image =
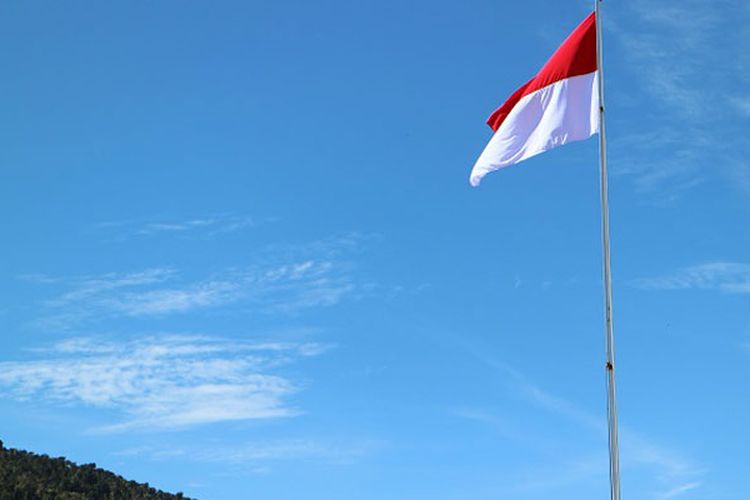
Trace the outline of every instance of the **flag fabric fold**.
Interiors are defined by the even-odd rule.
[[[471,186],[478,186],[482,178],[488,173],[520,162],[536,155],[567,143],[586,139],[599,132],[599,108],[597,55],[596,50],[596,16],[593,12],[575,29],[536,75],[508,98],[506,102],[489,117],[487,123],[494,130],[494,134],[473,167],[470,178]]]

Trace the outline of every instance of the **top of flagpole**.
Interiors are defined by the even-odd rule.
[[[602,25],[600,4],[604,1],[602,0],[594,0],[595,8],[594,10],[596,22],[596,44],[597,64],[597,68],[599,72],[599,88],[600,106],[604,108],[604,73],[602,51]]]

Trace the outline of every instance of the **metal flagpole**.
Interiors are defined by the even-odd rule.
[[[618,432],[616,398],[614,340],[612,316],[612,290],[610,260],[610,250],[608,188],[604,97],[604,79],[602,59],[602,35],[600,11],[600,4],[602,0],[594,0],[596,19],[596,34],[598,82],[600,129],[600,157],[602,228],[603,262],[603,272],[605,307],[606,361],[605,367],[608,393],[607,404],[610,470],[611,500],[620,500],[620,478]]]

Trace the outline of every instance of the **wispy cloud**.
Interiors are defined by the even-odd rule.
[[[614,43],[623,53],[634,84],[610,81],[612,99],[620,96],[622,104],[628,100],[638,106],[639,130],[647,129],[651,132],[612,136],[613,173],[630,176],[634,181],[637,191],[660,202],[671,202],[717,173],[726,177],[735,176],[734,171],[746,168],[733,155],[739,150],[745,150],[742,117],[748,117],[747,95],[744,91],[750,81],[750,66],[741,63],[747,41],[747,33],[735,28],[750,18],[750,13],[744,4],[725,0],[708,3],[697,0],[667,0],[658,3],[636,0],[626,4],[610,6],[611,15],[606,15],[605,22]]]
[[[674,449],[663,445],[625,426],[620,426],[620,443],[623,469],[641,468],[648,471],[655,485],[651,495],[658,496],[662,490],[672,491],[687,484],[694,484],[696,489],[707,471]],[[607,424],[604,414],[595,414],[569,400],[545,390],[516,368],[492,356],[484,346],[461,339],[459,344],[473,356],[502,375],[511,391],[532,406],[579,427],[587,435],[600,435],[602,445],[607,441]],[[576,459],[569,457],[564,461],[555,460],[555,464],[542,474],[535,468],[533,475],[526,479],[522,478],[515,488],[522,490],[554,490],[566,485],[600,476],[608,468],[603,453],[588,452]],[[475,408],[458,410],[455,415],[489,426],[505,438],[522,442],[528,447],[539,450],[545,456],[550,454],[550,445],[537,437],[538,432],[517,426],[509,426],[509,421],[488,410]],[[559,454],[559,449],[555,448],[551,452],[556,458]],[[539,480],[540,475],[548,479]]]
[[[350,464],[384,446],[383,441],[371,440],[358,440],[352,441],[309,439],[288,439],[284,440],[248,442],[226,445],[218,445],[214,442],[210,447],[172,448],[164,448],[156,446],[146,446],[127,449],[114,453],[119,456],[137,456],[155,460],[179,458],[197,462],[210,462],[234,465],[249,465],[255,469],[261,466],[266,470],[275,462],[290,461],[312,461],[336,465]]]
[[[55,299],[48,301],[48,305],[61,306],[122,289],[127,289],[166,282],[175,275],[175,270],[166,268],[155,268],[133,273],[120,274],[116,273],[109,273],[97,276],[75,278],[69,281],[71,289]],[[47,283],[60,283],[61,279],[48,278]]]
[[[40,278],[36,275],[31,281],[40,285],[62,287],[64,292],[43,302],[46,312],[36,324],[48,328],[64,329],[80,323],[115,317],[143,318],[164,316],[236,304],[262,311],[291,313],[308,308],[336,305],[344,299],[364,292],[370,285],[360,282],[355,278],[353,265],[344,256],[351,242],[349,236],[340,240],[331,240],[303,248],[269,251],[257,257],[255,264],[241,268],[229,268],[202,279],[189,280],[174,268],[156,268],[130,273],[108,273],[100,275],[69,278]]]
[[[660,108],[668,108],[679,115],[705,118],[704,112],[732,114],[734,109],[717,109],[717,98],[734,95],[734,87],[727,85],[727,77],[732,76],[743,81],[750,76],[749,68],[740,62],[745,54],[742,41],[746,41],[747,33],[737,29],[730,29],[729,23],[749,19],[750,12],[744,4],[726,0],[719,0],[709,3],[698,0],[665,0],[656,4],[645,0],[634,0],[620,7],[612,5],[612,15],[605,15],[605,22],[619,45],[625,49],[625,55],[639,84],[655,98]]]
[[[738,113],[745,116],[750,117],[750,95],[744,94],[746,95],[735,95],[730,97],[729,102],[731,106],[733,106]]]
[[[257,219],[250,216],[224,213],[190,218],[167,218],[143,220],[110,221],[97,224],[95,228],[118,239],[123,239],[138,236],[153,236],[164,235],[187,236],[213,236],[224,233],[230,233],[253,227],[258,224]]]
[[[621,427],[620,432],[623,461],[625,465],[655,467],[659,472],[659,476],[663,481],[672,482],[679,481],[701,475],[704,471],[675,451],[659,445],[649,439],[626,427]],[[596,416],[565,399],[550,393],[530,381],[524,376],[515,370],[513,378],[519,392],[529,401],[538,407],[568,419],[582,426],[600,433],[604,436],[607,431],[606,421],[603,416]]]
[[[20,400],[46,401],[50,403],[76,404],[112,410],[123,415],[123,421],[96,429],[103,432],[113,432],[141,428],[179,428],[227,421],[292,417],[300,412],[288,404],[288,400],[300,387],[277,372],[280,367],[306,357],[318,355],[326,349],[322,345],[310,343],[246,342],[215,339],[198,336],[165,335],[124,342],[104,341],[93,338],[72,338],[34,351],[38,358],[26,361],[8,361],[0,363],[0,383],[6,394]]]
[[[632,284],[637,287],[656,290],[683,290],[690,289],[713,290],[729,293],[750,293],[750,264],[731,262],[712,262],[680,269],[673,273],[667,275],[634,280]]]
[[[701,166],[703,148],[708,146],[709,138],[698,134],[687,142],[683,131],[665,130],[657,124],[652,130],[645,132],[635,132],[613,137],[611,143],[611,150],[615,159],[613,174],[632,178],[635,189],[639,194],[656,197],[661,201],[673,201],[686,192],[702,183],[705,179]]]
[[[700,482],[688,482],[690,483],[683,484],[658,495],[658,498],[666,500],[667,499],[674,498],[692,490],[699,488],[703,484]]]

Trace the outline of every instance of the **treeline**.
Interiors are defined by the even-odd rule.
[[[78,465],[63,458],[51,458],[46,455],[39,455],[25,451],[5,448],[0,440],[0,500],[172,500],[177,499],[190,500],[181,493],[171,494],[154,489],[148,485],[126,480],[111,472],[98,468],[93,464]]]

